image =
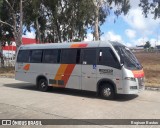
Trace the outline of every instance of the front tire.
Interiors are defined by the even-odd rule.
[[[103,99],[105,99],[109,100],[114,99],[115,95],[115,92],[113,86],[109,84],[105,84],[101,86],[100,89],[100,94]]]
[[[38,89],[41,91],[45,92],[49,90],[49,88],[47,80],[43,78],[44,79],[40,79],[38,82]]]

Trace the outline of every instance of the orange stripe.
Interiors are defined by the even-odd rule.
[[[83,48],[87,47],[88,44],[73,44],[72,43],[71,48]]]
[[[23,68],[23,70],[29,71],[30,69],[30,64],[26,64]]]
[[[70,77],[70,75],[71,75],[73,70],[75,66],[75,64],[69,64],[66,69],[64,73],[65,74],[62,78],[62,79],[64,82],[65,87]]]
[[[144,76],[144,71],[142,70],[133,70],[132,72],[135,78],[145,77]]]
[[[61,80],[62,76],[63,74],[64,76],[64,73],[68,65],[69,64],[61,64],[58,70],[54,79],[57,80]]]
[[[76,64],[61,64],[58,70],[54,79],[55,80],[63,80],[64,81],[64,85],[65,87],[74,69],[75,65]],[[72,43],[71,48],[82,48],[87,47],[88,44],[84,43],[82,44],[73,44]],[[57,86],[59,85],[55,85],[53,86]]]

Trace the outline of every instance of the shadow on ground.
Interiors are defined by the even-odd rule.
[[[102,100],[104,99],[101,99],[99,96],[98,97],[96,92],[86,91],[72,89],[60,88],[54,88],[52,89],[47,92],[42,92],[45,93],[54,93],[66,95],[70,95],[82,97],[91,98],[95,98],[99,99],[98,98]],[[16,83],[12,84],[4,84],[3,86],[11,88],[21,89],[25,90],[38,91],[37,87],[36,86],[29,83]],[[117,96],[116,94],[114,101],[124,102],[127,101],[132,100],[138,97],[138,95],[126,95],[118,94]]]

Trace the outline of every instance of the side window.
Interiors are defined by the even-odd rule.
[[[77,60],[78,62],[77,57],[77,49],[63,49],[61,53],[61,63],[64,64],[76,64]]]
[[[43,63],[58,63],[58,59],[59,55],[58,56],[59,50],[53,49],[46,49],[48,50],[44,50],[43,61]]]
[[[119,68],[119,63],[116,57],[111,48],[100,48],[99,51],[99,57],[98,64],[100,65],[104,65],[116,68]]]
[[[33,63],[41,63],[42,59],[42,50],[32,50],[30,57],[30,62]]]
[[[29,57],[30,51],[28,50],[20,50],[18,53],[17,62],[25,63],[29,62]]]
[[[79,49],[77,49],[77,53],[76,60],[76,64],[80,64],[81,52],[81,50]]]
[[[96,49],[83,49],[83,57],[82,64],[96,64]]]

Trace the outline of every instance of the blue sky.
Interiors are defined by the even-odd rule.
[[[141,8],[137,5],[139,4],[139,0],[130,0],[131,9],[130,10],[127,15],[124,16],[124,15],[119,16],[118,18],[112,14],[108,16],[105,23],[101,26],[101,30],[104,34],[101,36],[101,40],[107,40],[118,41],[128,46],[130,46],[143,45],[146,41],[150,41],[152,46],[154,47],[156,45],[160,45],[160,19],[155,20],[153,19],[153,15],[149,14],[148,17],[149,18],[145,18],[142,13]],[[91,33],[88,33],[86,41],[87,40],[92,40],[92,38]],[[114,19],[116,19],[116,21],[114,24]]]
[[[154,47],[156,45],[160,45],[160,19],[155,20],[153,19],[153,15],[149,14],[147,19],[143,15],[140,7],[138,7],[139,1],[140,0],[130,0],[131,9],[130,10],[126,16],[122,15],[117,18],[117,17],[112,14],[108,16],[105,23],[101,26],[101,30],[104,34],[101,36],[101,40],[106,40],[117,41],[122,43],[130,47],[138,45],[143,45],[146,41],[150,41],[152,46]],[[93,37],[89,30],[87,36],[88,37],[84,40],[86,41],[90,41],[93,40]],[[35,33],[32,31],[31,33],[27,32],[26,35],[26,36],[30,38],[34,38],[35,37]],[[114,21],[114,20],[116,20],[115,24]]]

